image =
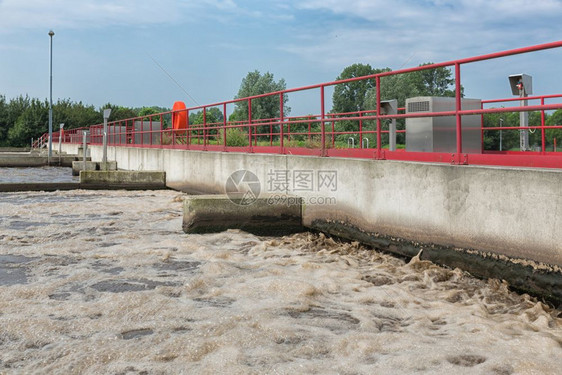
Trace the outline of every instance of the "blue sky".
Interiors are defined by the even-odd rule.
[[[49,30],[54,29],[53,96],[100,106],[107,102],[132,107],[157,105],[171,107],[175,100],[185,100],[189,107],[194,102],[167,77],[152,59],[156,60],[198,103],[205,104],[230,99],[237,93],[242,78],[250,71],[272,72],[276,79],[284,78],[289,88],[334,80],[344,67],[353,63],[367,63],[374,67],[410,67],[429,61],[437,62],[554,41],[562,38],[562,1],[558,0],[396,0],[285,0],[258,1],[226,0],[120,0],[0,0],[0,93],[10,98],[23,94],[47,99],[49,92]],[[506,75],[524,72],[533,76],[535,94],[562,93],[562,49],[465,66],[462,78],[467,97],[488,98],[511,96]],[[289,103],[295,115],[317,112],[317,94],[290,96]]]

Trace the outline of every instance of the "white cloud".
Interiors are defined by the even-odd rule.
[[[309,11],[320,11],[332,13],[330,31],[326,33],[326,26],[322,25],[314,29],[304,29],[299,40],[287,43],[282,49],[332,68],[345,66],[355,62],[365,62],[377,67],[389,66],[396,70],[413,55],[406,67],[429,61],[442,61],[528,45],[552,41],[552,35],[560,35],[562,27],[557,18],[562,14],[562,0],[459,0],[428,0],[424,1],[404,0],[390,1],[374,0],[302,0],[294,6]],[[351,17],[356,21],[341,23],[342,17]]]
[[[172,0],[161,0],[157,2],[148,0],[82,0],[78,1],[68,0],[2,0],[0,4],[0,32],[14,32],[22,29],[66,27],[71,28],[83,28],[100,27],[110,25],[136,25],[164,23],[175,21],[180,16],[178,10],[179,2]]]
[[[446,0],[428,0],[424,1],[414,0],[396,0],[391,2],[383,0],[302,0],[295,4],[297,8],[312,10],[325,10],[337,14],[350,15],[370,21],[391,20],[409,20],[417,22],[428,20],[441,21],[446,17],[460,20],[475,17],[486,20],[503,19],[510,17],[524,18],[550,14],[559,16],[562,12],[562,1],[558,0]]]

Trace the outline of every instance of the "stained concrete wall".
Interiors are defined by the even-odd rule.
[[[211,193],[223,193],[228,176],[237,170],[245,169],[255,173],[261,181],[263,191],[267,190],[272,171],[315,171],[334,171],[337,175],[337,188],[333,191],[325,189],[295,192],[290,190],[281,192],[296,194],[304,198],[305,204],[303,219],[306,226],[322,229],[329,228],[326,223],[340,223],[356,231],[386,238],[398,238],[419,242],[421,246],[436,245],[454,248],[476,249],[515,258],[527,259],[561,267],[562,260],[562,171],[556,170],[443,165],[439,164],[279,155],[109,147],[109,159],[117,161],[120,169],[139,170],[161,170],[166,172],[168,186],[190,192]],[[92,160],[101,159],[101,147],[92,146]],[[336,204],[312,204],[319,198],[325,198]]]

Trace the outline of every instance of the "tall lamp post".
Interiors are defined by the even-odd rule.
[[[48,151],[48,155],[49,163],[52,156],[52,137],[53,127],[52,120],[53,122],[52,115],[52,53],[53,37],[55,34],[51,29],[48,34],[50,37],[50,91],[49,114],[49,138]]]

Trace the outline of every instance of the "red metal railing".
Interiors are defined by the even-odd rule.
[[[312,155],[331,157],[349,157],[428,162],[557,168],[562,168],[562,153],[547,151],[546,131],[550,129],[562,129],[562,125],[545,125],[545,111],[562,109],[562,103],[545,104],[545,100],[560,99],[562,95],[542,95],[523,98],[530,101],[539,101],[541,104],[493,108],[483,108],[490,105],[523,100],[518,97],[503,99],[483,100],[481,109],[461,109],[461,66],[465,64],[554,48],[562,47],[562,41],[550,43],[457,60],[313,85],[193,107],[177,112],[185,112],[187,118],[186,129],[170,129],[173,111],[112,122],[108,123],[108,145],[117,146],[215,151]],[[404,113],[404,107],[395,115],[381,115],[381,78],[388,76],[442,67],[454,67],[455,87],[455,109],[443,112]],[[482,115],[506,112],[527,112],[540,111],[542,123],[538,126],[481,126],[482,140],[487,132],[502,131],[541,130],[541,151],[513,151],[485,150],[482,143],[482,153],[463,153],[462,134],[462,117],[469,115]],[[454,117],[456,136],[455,152],[411,152],[401,149],[390,152],[384,139],[389,132],[383,125],[384,120],[447,116]],[[368,79],[376,81],[376,109],[344,113],[327,113],[326,107],[325,89],[338,85]],[[284,116],[284,99],[289,93],[319,90],[320,113],[297,117]],[[83,130],[89,130],[89,143],[99,145],[103,143],[103,125],[94,125],[87,128],[65,130],[62,142],[81,143]],[[253,104],[259,99],[279,97],[279,117],[261,119],[252,117]],[[227,105],[247,106],[248,119],[243,121],[227,121]],[[208,123],[206,114],[213,108],[217,108],[222,115],[222,119]],[[189,120],[189,115],[203,110],[203,123],[195,124]],[[54,133],[53,142],[58,141],[58,133]],[[406,130],[400,129],[396,133],[403,134]]]

